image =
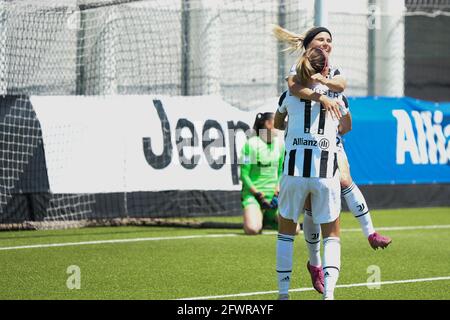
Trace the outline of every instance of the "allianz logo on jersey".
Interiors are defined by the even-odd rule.
[[[294,138],[293,141],[293,146],[309,146],[318,147],[323,150],[328,149],[330,145],[329,140],[325,138],[323,138],[319,141],[309,139],[299,138]]]
[[[410,116],[406,110],[393,110],[392,113],[397,121],[397,134],[396,157],[396,163],[400,165],[405,164],[406,155],[408,154],[413,164],[420,165],[432,164],[433,165],[446,165],[450,160],[450,123],[443,127],[443,113],[440,111],[430,112],[432,111],[411,111]]]

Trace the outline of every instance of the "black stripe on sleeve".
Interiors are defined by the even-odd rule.
[[[305,103],[304,122],[304,133],[310,133],[311,119],[311,102],[312,101],[308,100],[301,99],[301,101]]]
[[[311,171],[312,153],[312,149],[304,149],[304,154],[303,173],[303,177],[310,177],[311,175]]]
[[[288,175],[290,176],[294,176],[295,172],[296,153],[297,150],[295,149],[293,150],[291,150],[289,154]]]
[[[344,103],[346,108],[348,109],[349,107],[349,103],[347,97],[344,95],[342,95],[342,99]]]
[[[328,151],[323,150],[321,151],[320,168],[320,173],[319,177],[322,178],[326,178],[327,176],[328,159],[329,153]]]
[[[282,170],[284,174],[285,162],[287,153],[285,150],[284,157],[282,165]]]
[[[319,126],[318,130],[318,134],[319,134],[323,135],[324,133],[325,124],[326,116],[326,111],[325,107],[321,104],[320,109]]]
[[[285,91],[280,97],[278,103],[279,107],[280,105],[280,108],[283,102],[286,97],[287,93],[287,91]]]

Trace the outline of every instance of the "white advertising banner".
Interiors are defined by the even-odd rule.
[[[240,190],[238,167],[236,160],[245,141],[245,131],[253,126],[257,112],[275,112],[277,105],[276,99],[265,108],[248,112],[235,108],[216,96],[181,97],[149,96],[137,96],[34,96],[30,98],[42,128],[46,161],[51,191],[55,193],[94,193],[173,190]]]

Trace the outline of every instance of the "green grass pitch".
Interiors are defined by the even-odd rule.
[[[277,234],[273,231],[259,236],[245,236],[242,231],[234,229],[194,229],[151,227],[114,227],[43,231],[0,232],[0,299],[174,299],[204,297],[225,299],[276,299],[275,247]],[[342,264],[338,285],[358,285],[336,288],[335,299],[450,299],[450,208],[436,208],[385,210],[374,210],[371,215],[376,228],[401,227],[379,231],[393,239],[391,246],[385,250],[372,250],[359,228],[357,220],[349,213],[342,213]],[[291,299],[307,300],[311,299],[320,300],[321,295],[312,290],[309,275],[306,270],[307,253],[302,233],[295,239],[294,266],[291,289],[305,288],[291,293]],[[67,273],[67,268],[72,265],[78,266],[80,271],[80,289],[68,289],[66,280],[73,275]],[[365,284],[372,273],[367,273],[370,266],[379,267],[381,285],[379,289],[369,289]],[[10,247],[81,242],[85,244],[50,247],[16,248]],[[121,241],[105,243],[104,240],[135,239],[128,242]],[[224,220],[240,222],[239,216]],[[400,281],[395,283],[382,283],[389,281]]]

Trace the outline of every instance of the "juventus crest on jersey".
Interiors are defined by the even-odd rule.
[[[330,178],[334,176],[337,170],[336,139],[338,122],[332,118],[330,113],[318,102],[301,99],[292,95],[287,90],[280,98],[278,112],[283,113],[288,112],[288,125],[285,134],[285,156],[283,168],[284,175],[307,177]],[[314,91],[323,89],[317,86]]]

